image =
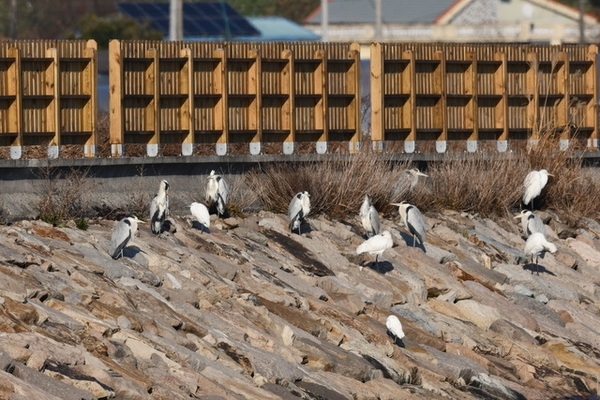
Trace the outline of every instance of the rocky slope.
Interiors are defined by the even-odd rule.
[[[594,396],[598,387],[600,344],[600,224],[586,220],[587,228],[569,231],[554,214],[545,214],[549,239],[558,246],[558,253],[545,256],[538,276],[522,256],[524,243],[517,220],[495,221],[450,212],[439,215],[427,215],[428,233],[425,248],[407,246],[413,240],[396,220],[382,220],[383,228],[392,230],[395,246],[383,254],[377,266],[370,255],[356,255],[355,249],[363,240],[355,215],[342,222],[316,216],[309,219],[311,231],[300,236],[288,233],[286,216],[261,212],[243,219],[214,220],[210,235],[192,228],[185,218],[173,217],[170,231],[155,238],[146,224],[125,251],[125,257],[114,261],[107,253],[113,221],[99,221],[84,231],[73,228],[55,228],[38,221],[22,221],[0,228],[0,399],[46,398],[75,399],[110,398],[133,399],[429,399],[442,398],[539,399]],[[405,330],[404,348],[397,346],[386,333],[385,320],[391,314],[397,315]]]

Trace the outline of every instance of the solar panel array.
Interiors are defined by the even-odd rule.
[[[183,23],[183,34],[184,38],[197,37],[220,37],[259,36],[260,32],[246,19],[225,2],[195,2],[191,3],[183,3],[182,15]],[[138,3],[128,2],[118,4],[119,11],[128,16],[141,22],[147,21],[151,27],[162,32],[166,37],[169,32],[169,13],[170,7],[169,3],[150,3],[144,2]]]

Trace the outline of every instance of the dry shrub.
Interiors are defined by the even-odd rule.
[[[271,164],[263,166],[261,170],[253,170],[246,175],[248,187],[255,192],[265,208],[275,212],[285,213],[292,197],[300,191],[308,191],[311,196],[311,213],[317,214],[324,213],[332,217],[341,218],[347,216],[348,212],[357,212],[365,194],[370,194],[376,206],[381,208],[389,202],[390,192],[390,182],[394,181],[399,173],[393,169],[391,163],[377,154],[371,153],[361,153],[353,156],[345,155],[339,155],[320,161],[301,163]]]

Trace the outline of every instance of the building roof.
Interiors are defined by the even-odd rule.
[[[435,23],[436,19],[450,8],[458,0],[381,0],[382,12],[382,22],[387,23],[407,24],[426,23]],[[328,22],[332,24],[341,23],[373,23],[375,20],[375,3],[371,0],[329,0],[328,7]],[[307,24],[321,24],[321,7],[317,7],[304,21]]]
[[[283,17],[271,16],[255,16],[251,17],[246,17],[251,24],[260,32],[260,36],[250,38],[251,40],[268,41],[313,41],[320,40],[320,36],[296,23]]]

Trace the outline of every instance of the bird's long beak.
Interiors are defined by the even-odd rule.
[[[554,177],[556,175],[554,175],[550,173],[549,173],[546,175]]]
[[[514,219],[517,219],[522,217],[520,215],[516,215],[515,217],[514,215]]]
[[[401,206],[401,204],[399,203],[390,203],[390,205]]]
[[[419,171],[420,172],[415,173],[420,176],[428,177],[428,175]]]

